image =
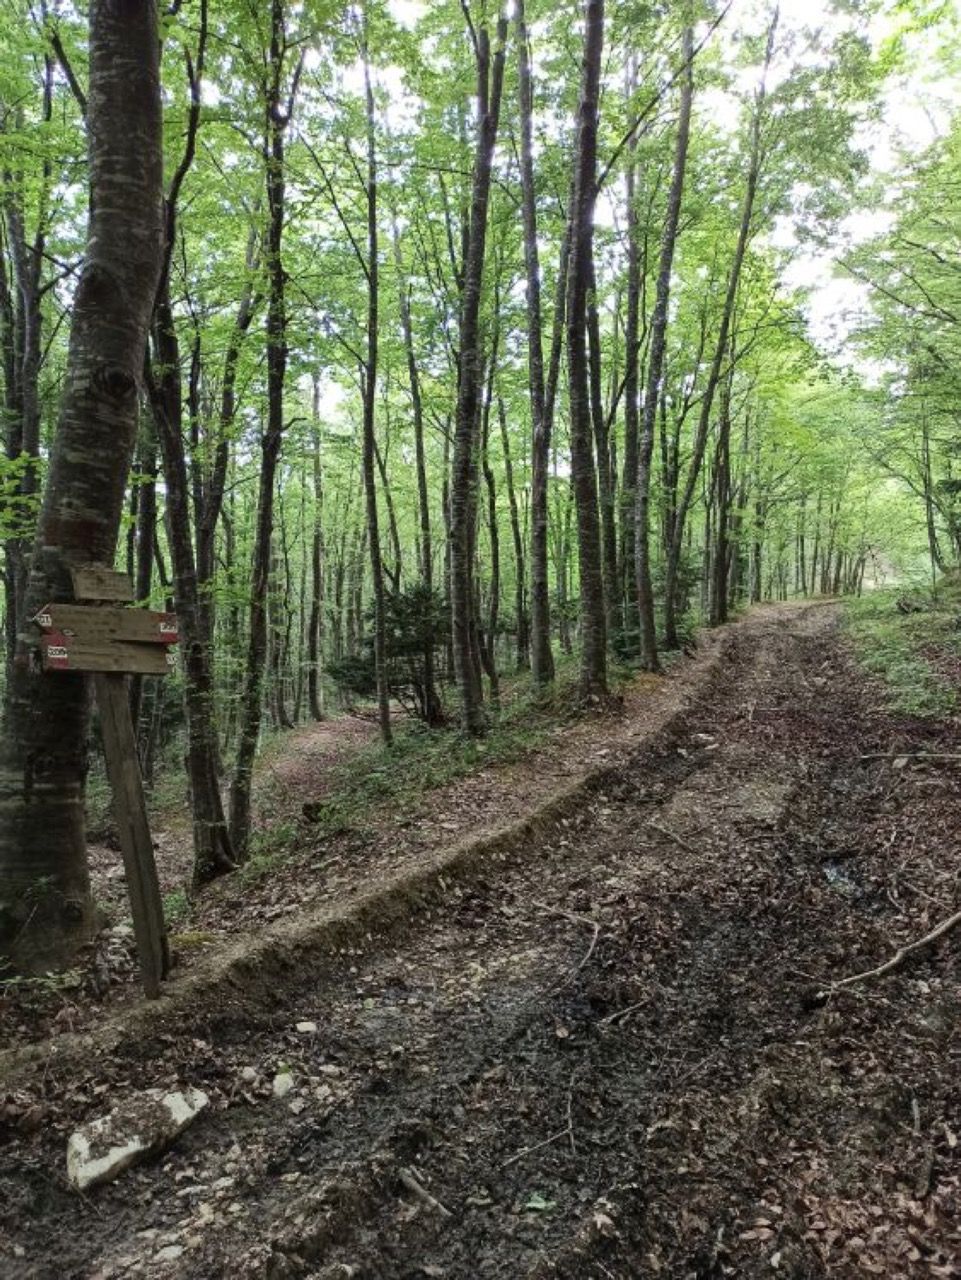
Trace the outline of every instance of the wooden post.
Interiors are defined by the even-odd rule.
[[[169,950],[144,794],[124,675],[116,673],[95,673],[93,679],[101,720],[101,727],[107,770],[125,869],[143,985],[148,998],[159,996],[159,984],[169,971]]]
[[[143,987],[148,998],[156,998],[170,967],[169,948],[133,724],[131,720],[125,673],[166,674],[173,660],[167,649],[178,641],[174,615],[115,607],[133,597],[128,577],[101,566],[87,566],[72,573],[76,604],[50,603],[34,618],[41,632],[40,659],[46,672],[79,671],[91,673],[100,714],[105,758],[124,864]]]

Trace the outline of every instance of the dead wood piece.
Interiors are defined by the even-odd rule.
[[[435,1197],[426,1189],[409,1168],[401,1167],[398,1175],[402,1185],[424,1203],[446,1218],[452,1218],[453,1214]]]
[[[506,1160],[502,1162],[501,1168],[506,1168],[518,1162],[527,1156],[569,1135],[570,1128],[566,1126],[542,1141],[522,1149]]]
[[[593,930],[592,938],[586,952],[580,961],[552,990],[556,990],[570,982],[589,962],[595,950],[599,937],[601,925],[590,917],[575,914],[560,908],[554,908],[536,901],[533,905],[550,914],[555,915],[575,923],[590,926]]]
[[[648,821],[647,825],[653,830],[673,841],[680,847],[693,855],[696,852],[692,846],[676,833],[669,829],[660,825],[653,821]]]
[[[615,1022],[644,1007],[648,1002],[649,997],[645,999],[618,1010],[599,1019],[598,1025],[607,1025]]]
[[[884,976],[901,968],[909,957],[940,939],[961,923],[961,910],[943,921],[921,938],[901,948],[887,961],[878,967],[852,975],[833,984],[826,990],[818,993],[819,1000],[828,998],[836,991],[859,983]]]

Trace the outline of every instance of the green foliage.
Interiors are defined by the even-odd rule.
[[[925,718],[940,718],[951,714],[959,704],[956,683],[947,672],[938,669],[938,657],[943,656],[956,663],[961,657],[961,633],[958,608],[929,602],[920,596],[912,597],[922,603],[918,612],[903,614],[897,608],[899,593],[895,591],[877,591],[847,603],[845,613],[845,628],[858,659],[867,670],[881,679],[886,689],[886,704],[894,712]]]
[[[449,621],[447,605],[442,595],[419,582],[400,591],[388,593],[385,602],[385,621],[387,636],[388,685],[391,697],[422,721],[429,723],[437,715],[429,703],[427,684],[428,663],[437,669]],[[328,664],[328,675],[346,694],[368,699],[377,695],[372,630],[364,637],[362,652],[345,656]],[[372,609],[367,618],[369,628],[373,627]]]

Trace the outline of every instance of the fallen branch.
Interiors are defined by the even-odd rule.
[[[520,1161],[528,1155],[549,1145],[568,1135],[570,1131],[569,1127],[565,1127],[547,1138],[531,1146],[523,1148],[502,1163],[501,1168],[506,1168]]]
[[[422,1185],[409,1168],[403,1167],[399,1171],[399,1179],[403,1186],[430,1207],[446,1218],[450,1218],[454,1215]]]
[[[675,842],[677,845],[688,853],[695,854],[694,848],[673,831],[660,825],[653,821],[648,821],[648,827]]]
[[[576,1073],[572,1073],[569,1082],[566,1107],[566,1126],[542,1141],[530,1146],[523,1148],[503,1162],[500,1168],[506,1168],[518,1162],[530,1154],[552,1144],[565,1136],[569,1138],[572,1153],[576,1153],[574,1137],[572,1112],[573,1086]]]
[[[643,1000],[620,1009],[599,1019],[597,1025],[605,1025],[613,1023],[644,1007],[649,1002],[649,998]]]
[[[586,952],[580,961],[552,990],[557,990],[575,977],[586,965],[592,957],[598,941],[601,925],[593,918],[569,912],[563,909],[551,907],[544,903],[534,902],[533,905],[545,912],[568,920],[574,923],[590,926],[593,930],[592,938]]]
[[[879,978],[899,969],[911,955],[927,947],[944,936],[961,923],[961,910],[940,923],[926,935],[916,941],[901,948],[887,961],[878,967],[852,975],[835,983],[826,991],[818,993],[818,998],[828,998],[837,990],[875,978]]]

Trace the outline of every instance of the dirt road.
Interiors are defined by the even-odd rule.
[[[931,744],[939,730],[886,718],[840,645],[833,608],[771,612],[740,625],[699,703],[653,740],[622,756],[606,782],[546,833],[538,849],[489,867],[386,944],[347,948],[310,975],[278,970],[274,1007],[256,1016],[209,1008],[191,1039],[157,1033],[141,1049],[36,1081],[36,1124],[18,1122],[0,1154],[0,1272],[5,1277],[207,1277],[510,1278],[961,1276],[958,1175],[961,937],[887,979],[823,1001],[814,995],[844,974],[871,966],[954,907],[961,769],[937,772],[862,757]],[[207,1089],[215,1103],[164,1158],[84,1197],[69,1192],[62,1175],[65,1133],[131,1089],[180,1081]],[[277,1073],[293,1076],[292,1092],[275,1097]]]

